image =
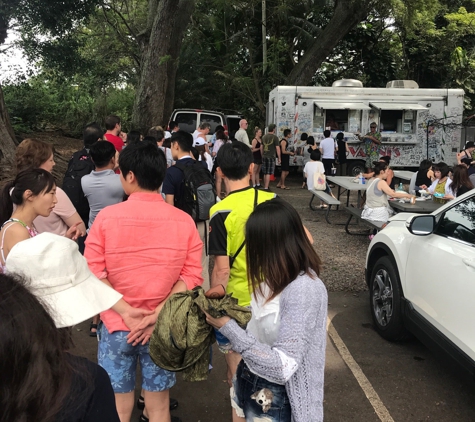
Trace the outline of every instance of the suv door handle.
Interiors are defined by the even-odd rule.
[[[462,259],[463,263],[470,267],[475,268],[475,261],[473,260],[466,259]]]

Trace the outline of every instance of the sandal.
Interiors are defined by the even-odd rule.
[[[92,337],[97,337],[97,331],[98,325],[91,322],[90,327],[89,336]],[[94,330],[96,331],[91,331]]]
[[[283,187],[281,186],[280,188],[284,190],[290,190],[290,188],[285,186]]]

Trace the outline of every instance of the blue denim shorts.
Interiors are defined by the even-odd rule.
[[[253,422],[257,420],[264,422],[291,422],[291,406],[284,385],[279,385],[266,380],[252,373],[242,359],[238,367],[235,378],[233,382],[235,396],[233,400],[244,413],[246,422]]]
[[[115,393],[126,393],[134,391],[137,365],[137,361],[140,361],[142,377],[142,389],[152,392],[158,392],[167,390],[174,386],[176,382],[176,378],[175,373],[165,370],[157,366],[151,359],[149,353],[149,344],[133,346],[127,343],[127,339],[128,331],[117,331],[110,334],[106,327],[101,323],[98,330],[98,339],[99,343],[98,352],[98,364],[105,369],[109,376],[113,389]]]

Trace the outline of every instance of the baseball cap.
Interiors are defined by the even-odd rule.
[[[57,328],[69,327],[84,321],[110,308],[121,299],[122,295],[95,277],[89,269],[86,259],[79,252],[77,243],[65,237],[49,233],[43,233],[18,243],[13,247],[8,255],[5,263],[9,273],[15,273],[26,278],[30,281],[30,289],[47,307],[54,321]]]
[[[195,147],[198,146],[202,146],[206,145],[206,143],[204,139],[200,137],[198,138],[194,141],[194,145]]]

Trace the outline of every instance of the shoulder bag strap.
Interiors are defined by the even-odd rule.
[[[237,250],[235,254],[229,259],[230,261],[230,269],[231,269],[233,265],[235,260],[243,248],[245,244],[246,240],[244,238],[244,240],[240,246]],[[258,199],[258,189],[255,189],[254,187],[255,192],[254,199],[254,204],[253,209],[255,209],[257,205]]]

